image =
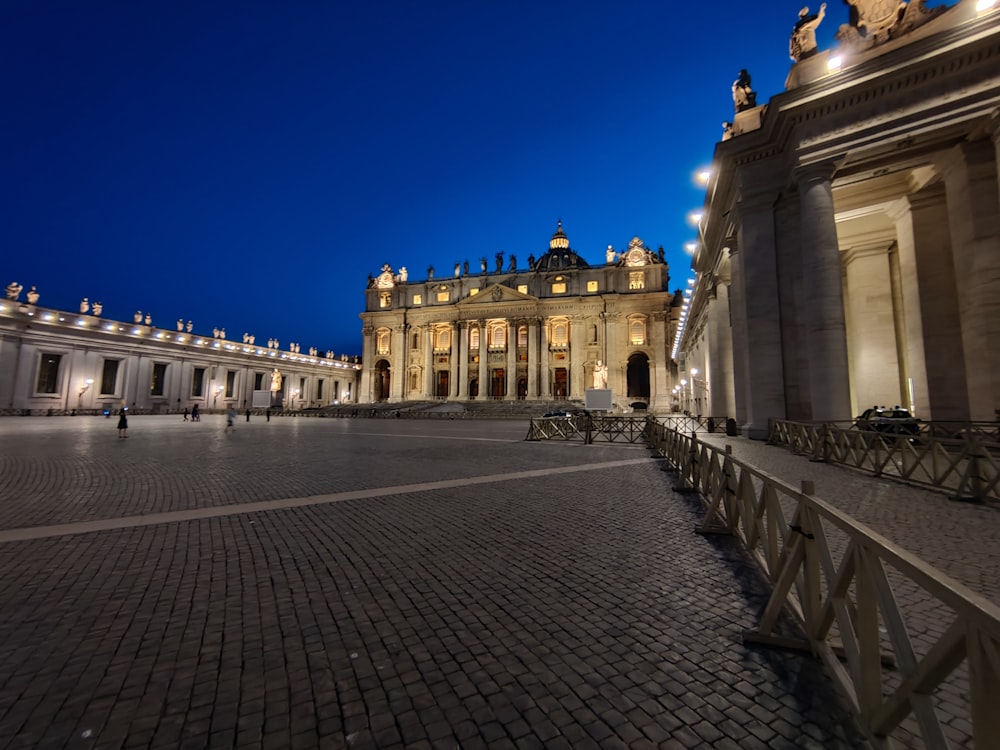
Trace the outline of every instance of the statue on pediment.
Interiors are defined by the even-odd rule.
[[[817,54],[818,49],[815,32],[825,16],[826,3],[821,3],[818,14],[810,14],[808,6],[802,8],[799,14],[799,20],[794,26],[789,45],[789,56],[795,63]]]
[[[86,297],[81,300],[80,307],[80,313],[83,314],[89,312],[90,306],[89,299]]]
[[[862,51],[903,35],[947,10],[948,6],[941,5],[931,9],[925,8],[925,0],[843,0],[850,6],[849,23],[841,26],[836,35],[838,42],[854,51]]]

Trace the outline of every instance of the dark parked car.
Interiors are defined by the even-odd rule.
[[[570,413],[565,410],[553,410],[545,413],[542,417],[549,418],[566,418],[570,417]]]
[[[889,434],[915,436],[920,432],[919,420],[911,415],[909,411],[898,406],[892,408],[880,407],[873,407],[865,410],[856,420],[856,428],[864,430],[870,430]]]

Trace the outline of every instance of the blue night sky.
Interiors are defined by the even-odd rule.
[[[685,217],[704,200],[692,174],[709,163],[724,120],[732,119],[731,83],[745,66],[761,103],[781,91],[789,68],[788,40],[800,3],[537,0],[530,2],[135,2],[7,0],[0,37],[2,207],[0,281],[39,287],[42,306],[75,311],[82,297],[103,302],[105,317],[128,321],[138,308],[168,329],[178,317],[192,319],[199,334],[222,326],[231,340],[245,332],[335,352],[360,353],[363,294],[368,276],[385,264],[408,267],[411,281],[425,279],[428,265],[449,277],[455,262],[514,252],[522,269],[529,254],[543,254],[560,218],[575,250],[593,264],[602,263],[607,244],[623,250],[634,235],[667,252],[672,288],[684,286],[691,264],[682,246],[695,235]],[[821,48],[828,48],[838,25],[847,22],[848,6],[832,2],[818,34]]]

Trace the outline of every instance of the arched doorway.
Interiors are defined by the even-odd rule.
[[[525,400],[527,393],[527,378],[522,377],[517,380],[517,400]]]
[[[506,374],[504,369],[497,368],[492,370],[491,393],[491,398],[495,400],[502,400],[506,392]]]
[[[469,399],[477,399],[479,395],[479,383],[478,378],[474,378],[470,381],[469,390]]]
[[[449,395],[450,372],[446,370],[437,371],[436,386],[436,398],[447,398]]]
[[[627,367],[627,398],[649,401],[650,397],[649,357],[645,354],[640,352],[631,355],[628,360]]]
[[[375,365],[374,372],[373,394],[375,402],[380,402],[387,401],[390,396],[390,384],[391,382],[389,362],[383,359],[378,361]]]

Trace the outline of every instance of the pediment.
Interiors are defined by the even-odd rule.
[[[466,298],[457,303],[457,307],[462,308],[477,306],[501,304],[507,302],[514,302],[537,301],[537,297],[522,293],[500,284],[492,284],[476,294]]]

